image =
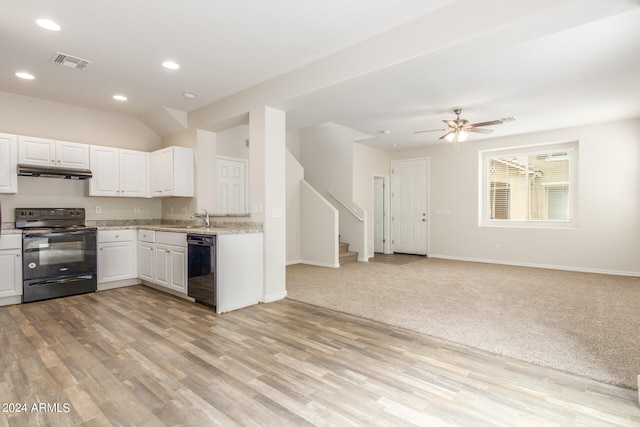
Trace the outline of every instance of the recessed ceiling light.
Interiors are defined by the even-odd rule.
[[[23,79],[32,80],[35,78],[34,76],[28,73],[24,72],[16,72],[15,75],[16,76]]]
[[[113,96],[113,99],[120,101],[126,101],[127,99],[127,97],[123,95],[117,94]]]
[[[196,98],[196,94],[191,92],[183,92],[183,96],[187,98]]]
[[[39,26],[48,30],[55,31],[59,31],[61,28],[58,24],[53,21],[49,19],[37,19],[36,22]]]
[[[174,70],[180,68],[179,64],[176,63],[172,61],[166,61],[162,63],[163,67]]]

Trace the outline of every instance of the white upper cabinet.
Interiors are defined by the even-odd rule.
[[[55,140],[41,138],[20,136],[19,139],[19,163],[24,164],[44,166],[48,166],[50,167],[55,165]]]
[[[131,150],[121,149],[119,158],[120,164],[120,184],[121,196],[130,197],[150,197],[150,184],[149,180],[150,158],[150,153]]]
[[[151,153],[151,189],[153,197],[194,197],[194,175],[193,150],[189,148],[179,147],[169,147]]]
[[[114,197],[119,195],[119,150],[116,148],[96,146],[90,146],[90,168],[92,172],[92,177],[90,181],[90,185],[89,196],[112,196]]]
[[[18,161],[17,136],[8,134],[0,134],[0,193],[17,193],[17,167]]]
[[[23,136],[18,136],[18,143],[19,163],[22,164],[55,167],[81,169],[89,169],[89,145],[72,142],[54,140],[42,138]]]
[[[149,153],[137,151],[98,146],[91,146],[90,153],[90,168],[93,174],[90,185],[90,196],[133,197],[150,197],[148,173],[149,169]]]
[[[62,141],[56,141],[56,166],[66,168],[89,169],[89,145],[72,142]]]

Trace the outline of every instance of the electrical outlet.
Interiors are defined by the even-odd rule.
[[[134,212],[135,214],[139,214],[140,212],[140,208],[139,206],[135,206],[134,208]]]
[[[95,213],[97,214],[101,214],[102,212],[102,207],[98,205],[98,206],[95,207]]]

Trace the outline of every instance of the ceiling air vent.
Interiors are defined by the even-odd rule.
[[[51,58],[51,62],[59,64],[68,68],[81,70],[87,67],[92,62],[87,60],[69,55],[59,52],[58,52]]]

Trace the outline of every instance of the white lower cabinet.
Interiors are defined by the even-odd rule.
[[[122,229],[120,230],[100,230],[98,233],[98,283],[104,283],[137,278],[137,264],[135,230],[131,229]]]
[[[154,282],[155,280],[155,265],[154,244],[146,242],[139,242],[138,247],[138,270],[139,278],[149,281]]]
[[[159,244],[155,244],[155,251],[156,273],[156,283],[178,292],[186,294],[187,290],[186,286],[187,278],[187,251],[186,247],[181,247]]]
[[[0,238],[0,272],[3,272],[0,276],[0,305],[3,305],[3,298],[8,304],[18,303],[22,294],[22,237],[19,233],[15,235],[2,235]]]
[[[187,295],[187,254],[186,233],[167,232],[140,230],[138,234],[139,247],[138,248],[139,278],[172,290],[180,294]]]

